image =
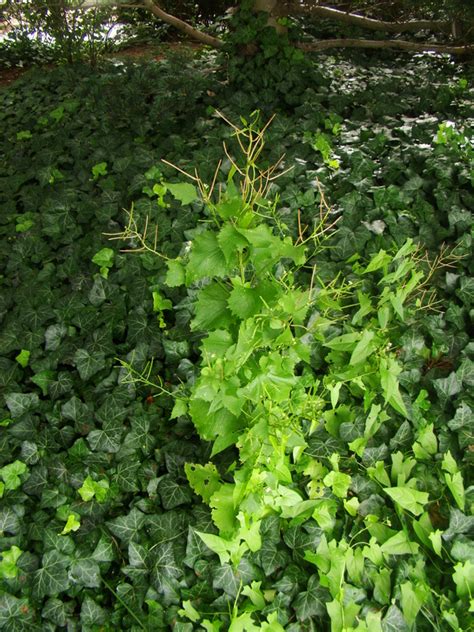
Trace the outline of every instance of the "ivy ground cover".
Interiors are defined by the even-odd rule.
[[[408,60],[321,58],[293,88],[293,98],[279,99],[286,89],[228,87],[209,60],[172,60],[153,65],[107,66],[96,72],[80,67],[30,75],[1,93],[2,142],[1,161],[0,427],[1,559],[0,628],[8,630],[344,630],[468,630],[474,588],[472,454],[473,345],[468,330],[473,310],[472,227],[473,195],[472,84],[469,70],[430,56]],[[273,444],[265,472],[261,463],[242,468],[261,436],[238,424],[228,433],[199,425],[199,409],[216,397],[205,353],[226,355],[249,319],[270,323],[249,365],[235,368],[247,401],[260,405],[262,393],[277,405],[271,413],[304,420],[283,447]],[[221,148],[224,140],[230,156],[238,156],[235,132],[214,110],[241,129],[254,120],[250,112],[263,103],[262,121],[277,115],[265,134],[264,168],[284,157],[264,205],[241,226],[230,162]],[[108,241],[104,234],[122,233],[131,209],[141,232],[147,216],[158,229],[156,249],[167,258],[118,251],[141,246],[132,230],[125,241]],[[227,198],[213,210],[184,178],[162,158],[211,183],[220,160],[216,178]],[[327,224],[338,223],[314,254],[302,244],[318,225],[325,198],[330,208]],[[251,274],[269,272],[261,282],[269,314],[257,309]],[[221,287],[231,287],[218,321],[204,304],[202,291],[222,307]],[[249,253],[243,269],[224,245],[230,233],[239,251]],[[225,406],[235,418],[241,403],[230,382]],[[309,288],[318,288],[317,300],[302,307],[297,302]],[[268,285],[283,278],[290,303]],[[430,265],[414,254],[413,243],[428,251]],[[298,408],[315,384],[310,410]],[[315,334],[308,323],[324,318],[325,327]],[[351,365],[362,367],[364,373],[344,373]],[[240,287],[232,270],[243,270]],[[295,342],[298,359],[286,349]],[[285,393],[295,398],[290,411]],[[311,335],[296,335],[303,326]]]

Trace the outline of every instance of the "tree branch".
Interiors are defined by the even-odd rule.
[[[300,42],[295,44],[299,49],[310,52],[326,50],[332,48],[345,48],[396,49],[413,52],[432,52],[461,55],[466,55],[474,53],[474,45],[459,46],[441,45],[426,43],[417,43],[400,40],[376,40],[354,39],[331,39],[312,42]]]
[[[104,3],[98,3],[97,0],[85,0],[79,7],[84,9],[93,8],[109,8],[114,7],[119,8],[142,9],[148,10],[164,22],[174,27],[194,39],[206,45],[216,48],[220,48],[224,45],[223,41],[196,29],[188,23],[172,15],[167,13],[153,0],[142,0],[142,2],[135,4],[128,4],[120,2],[120,0],[114,0]]]
[[[289,14],[309,14],[346,23],[352,25],[372,30],[398,33],[405,32],[416,32],[422,30],[429,30],[451,33],[451,23],[443,21],[430,21],[426,20],[402,22],[389,22],[375,19],[352,13],[347,13],[337,9],[309,4],[305,0],[302,4],[289,1],[287,5],[287,10]]]
[[[186,22],[162,10],[154,0],[143,0],[143,4],[138,6],[144,6],[156,16],[166,23],[169,24],[192,38],[206,45],[216,48],[220,48],[224,45],[223,41],[196,29]]]

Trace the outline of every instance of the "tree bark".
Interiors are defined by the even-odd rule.
[[[474,53],[474,45],[459,46],[443,45],[438,45],[426,43],[417,43],[400,40],[377,40],[355,39],[327,39],[308,43],[302,42],[294,44],[302,50],[310,52],[320,51],[335,48],[358,48],[381,49],[397,49],[412,52],[433,52],[460,55],[466,55]]]

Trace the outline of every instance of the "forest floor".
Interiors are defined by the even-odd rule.
[[[103,60],[123,60],[159,61],[163,59],[171,52],[188,52],[201,50],[203,46],[197,42],[177,40],[178,41],[133,44],[122,49],[108,53],[104,56]],[[15,81],[31,68],[30,65],[7,67],[0,65],[0,86],[9,85]],[[50,69],[56,66],[53,64],[46,64],[41,68]]]

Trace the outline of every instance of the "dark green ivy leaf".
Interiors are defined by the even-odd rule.
[[[81,622],[85,629],[87,626],[98,626],[104,624],[107,619],[107,612],[90,597],[87,594],[82,602],[80,617]]]
[[[37,394],[33,393],[11,393],[5,396],[5,402],[13,418],[17,418],[28,412],[36,409],[39,404],[39,398]]]
[[[444,532],[442,536],[444,540],[449,541],[455,537],[462,534],[472,535],[474,532],[474,516],[467,516],[458,509],[451,507],[450,512],[449,528]]]
[[[462,388],[462,384],[455,372],[453,372],[445,378],[441,378],[433,380],[433,385],[437,393],[440,400],[440,403],[444,406],[456,395],[461,392]]]
[[[223,590],[231,599],[235,599],[239,591],[241,583],[241,579],[230,564],[222,564],[214,568],[213,575],[213,588],[217,590]]]
[[[77,559],[72,563],[69,575],[74,584],[90,588],[99,588],[101,584],[100,567],[95,560],[89,558]]]
[[[87,435],[87,440],[92,450],[112,453],[116,453],[120,449],[121,435],[123,431],[123,426],[114,421],[104,423],[102,429],[93,430]]]
[[[408,632],[409,628],[406,622],[400,609],[396,605],[391,605],[388,610],[382,622],[382,628],[383,632]]]
[[[152,574],[153,583],[158,590],[166,590],[167,580],[171,580],[171,584],[173,584],[173,580],[181,576],[183,571],[179,564],[176,561],[172,542],[165,542],[154,548],[153,552],[154,556],[154,560]]]
[[[121,490],[125,492],[135,492],[139,490],[139,487],[137,479],[138,472],[140,468],[140,463],[136,458],[128,457],[118,464],[115,476],[115,481]]]
[[[19,518],[17,514],[11,507],[5,507],[0,510],[0,532],[7,532],[13,534],[17,534],[21,529],[21,523]]]
[[[126,544],[137,537],[139,530],[144,526],[147,516],[134,507],[127,515],[120,516],[106,523],[109,528],[112,532],[115,535]]]
[[[104,368],[106,364],[104,353],[91,353],[85,349],[78,349],[74,355],[74,362],[82,380],[86,381],[98,372]]]
[[[69,588],[71,580],[68,574],[68,569],[70,562],[70,558],[56,550],[52,550],[45,553],[42,560],[42,567],[34,573],[33,586],[33,592],[36,598],[41,598],[47,595],[52,596],[60,594]]]
[[[293,605],[298,620],[305,621],[313,617],[323,617],[326,613],[326,609],[325,604],[330,598],[328,591],[319,585],[319,579],[317,575],[312,575],[308,581],[307,590],[299,594]]]
[[[192,498],[192,492],[187,484],[179,483],[169,475],[164,475],[158,484],[158,489],[163,506],[166,510],[174,509],[174,508],[183,504],[190,503]]]
[[[72,615],[74,608],[74,602],[65,602],[57,598],[53,597],[47,600],[42,610],[42,617],[51,621],[56,625],[60,627],[66,627],[68,618]]]
[[[34,611],[29,604],[28,600],[24,598],[18,598],[5,592],[0,597],[0,629],[10,632],[27,632],[34,629]]]

